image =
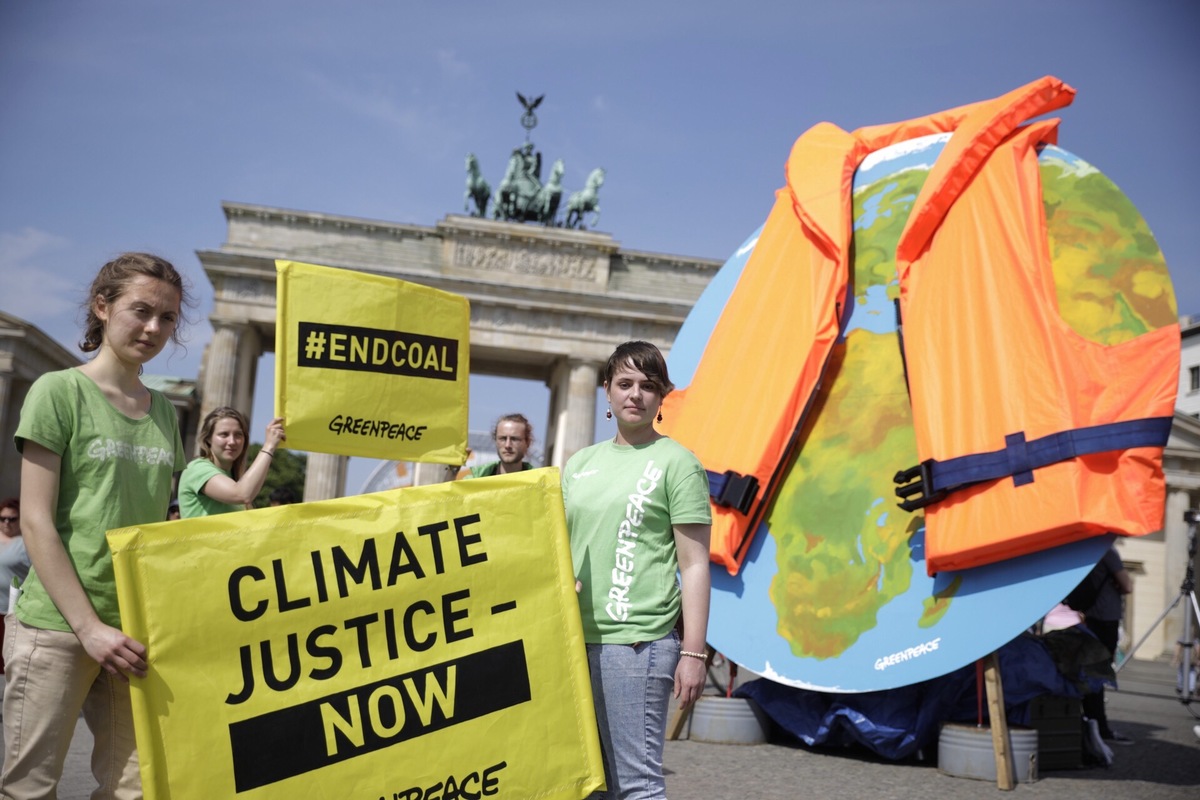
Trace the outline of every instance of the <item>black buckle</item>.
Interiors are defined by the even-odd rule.
[[[714,501],[719,505],[733,508],[743,514],[747,514],[753,505],[758,489],[758,479],[753,475],[742,475],[728,469],[723,475],[724,482],[718,495],[714,497]]]
[[[927,459],[919,464],[906,470],[897,471],[893,479],[894,483],[899,484],[894,493],[903,500],[897,504],[904,510],[911,512],[941,500],[946,497],[947,493],[944,489],[930,493],[926,490],[933,485],[932,474],[932,468],[936,462],[932,459]]]

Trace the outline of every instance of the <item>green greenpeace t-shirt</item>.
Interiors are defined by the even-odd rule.
[[[174,473],[184,468],[184,454],[174,407],[161,393],[151,390],[151,411],[140,419],[131,419],[113,407],[96,384],[76,368],[44,374],[32,385],[23,405],[15,439],[19,451],[27,441],[35,442],[62,457],[56,517],[58,534],[98,615],[106,624],[119,628],[120,622],[111,554],[105,535],[107,530],[165,520]],[[33,569],[24,583],[15,613],[22,622],[38,628],[71,631]]]
[[[581,450],[569,459],[562,473],[562,485],[575,574],[583,585],[579,598],[586,643],[629,644],[660,639],[672,629],[681,612],[681,593],[676,579],[678,565],[672,525],[711,522],[707,475],[695,455],[666,436],[643,446],[620,446],[609,440]]]
[[[193,518],[244,510],[244,506],[240,504],[229,504],[215,499],[203,493],[203,488],[210,479],[218,475],[231,476],[207,458],[197,458],[189,462],[180,479],[179,488],[180,518]]]
[[[474,478],[493,476],[499,474],[500,461],[494,461],[482,465],[474,466],[469,468],[469,477]],[[522,471],[531,470],[535,468],[530,462],[522,462]]]

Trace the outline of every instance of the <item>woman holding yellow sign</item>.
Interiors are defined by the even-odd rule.
[[[250,467],[246,467],[249,422],[245,415],[228,406],[215,409],[206,416],[200,431],[200,456],[189,463],[180,478],[179,489],[181,518],[192,518],[253,508],[252,504],[265,482],[276,448],[286,437],[282,418],[274,418],[267,426],[264,443]]]
[[[15,437],[22,456],[22,526],[33,568],[24,584],[4,644],[6,670],[3,712],[5,751],[0,797],[54,797],[79,714],[95,736],[91,764],[98,786],[93,797],[142,798],[128,679],[145,677],[148,667],[146,646],[123,633],[107,530],[165,520],[174,472],[183,467],[184,455],[174,408],[164,395],[142,384],[142,366],[159,354],[168,341],[178,342],[178,327],[186,295],[182,277],[168,261],[145,253],[126,253],[103,265],[88,291],[82,351],[95,355],[82,366],[41,375],[27,393]]]
[[[710,586],[709,563],[710,510],[708,480],[704,468],[691,452],[653,428],[663,397],[673,389],[662,354],[652,343],[627,341],[611,354],[604,373],[604,389],[618,428],[615,438],[583,449],[570,458],[563,471],[562,485],[575,571],[608,792],[600,796],[615,798],[665,798],[662,758],[669,701],[673,694],[684,708],[699,698],[706,678],[705,653]]]

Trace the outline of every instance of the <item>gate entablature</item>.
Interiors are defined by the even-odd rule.
[[[471,372],[544,381],[552,391],[545,439],[548,463],[560,465],[575,451],[591,443],[595,414],[595,396],[604,360],[618,343],[637,338],[653,341],[668,352],[684,319],[722,261],[623,250],[610,234],[450,215],[429,227],[228,202],[222,205],[228,222],[227,238],[220,248],[196,253],[214,289],[213,338],[205,352],[200,378],[201,420],[211,409],[227,404],[249,409],[254,396],[255,366],[261,353],[274,350],[276,259],[299,261],[392,277],[465,296],[471,304]],[[306,499],[323,499],[344,494],[345,461],[335,456],[311,454]]]

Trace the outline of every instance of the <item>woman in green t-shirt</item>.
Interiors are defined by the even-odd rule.
[[[604,370],[604,388],[617,429],[615,437],[579,451],[569,459],[562,473],[563,494],[598,726],[609,798],[661,798],[665,796],[662,759],[668,706],[672,694],[684,709],[700,696],[706,677],[706,636],[710,594],[709,545],[711,518],[707,473],[691,451],[654,429],[663,397],[673,389],[662,354],[652,343],[628,342],[615,349]]]
[[[200,433],[200,457],[189,463],[180,479],[179,490],[181,518],[192,518],[252,508],[252,504],[265,482],[276,448],[286,437],[282,418],[274,418],[267,427],[263,445],[252,464],[246,468],[248,433],[249,425],[245,415],[231,407],[220,407],[209,413],[203,422]]]
[[[80,349],[95,356],[80,367],[42,374],[28,390],[14,440],[21,453],[22,528],[32,567],[13,612],[16,618],[5,639],[6,668],[3,713],[5,752],[0,797],[53,797],[80,713],[94,736],[93,773],[99,785],[94,796],[139,799],[142,795],[128,681],[147,676],[147,647],[122,632],[107,530],[164,520],[174,473],[183,468],[184,454],[175,410],[168,398],[140,382],[141,368],[177,338],[182,304],[188,302],[182,277],[168,261],[145,253],[126,253],[103,265],[87,293],[85,330]]]

